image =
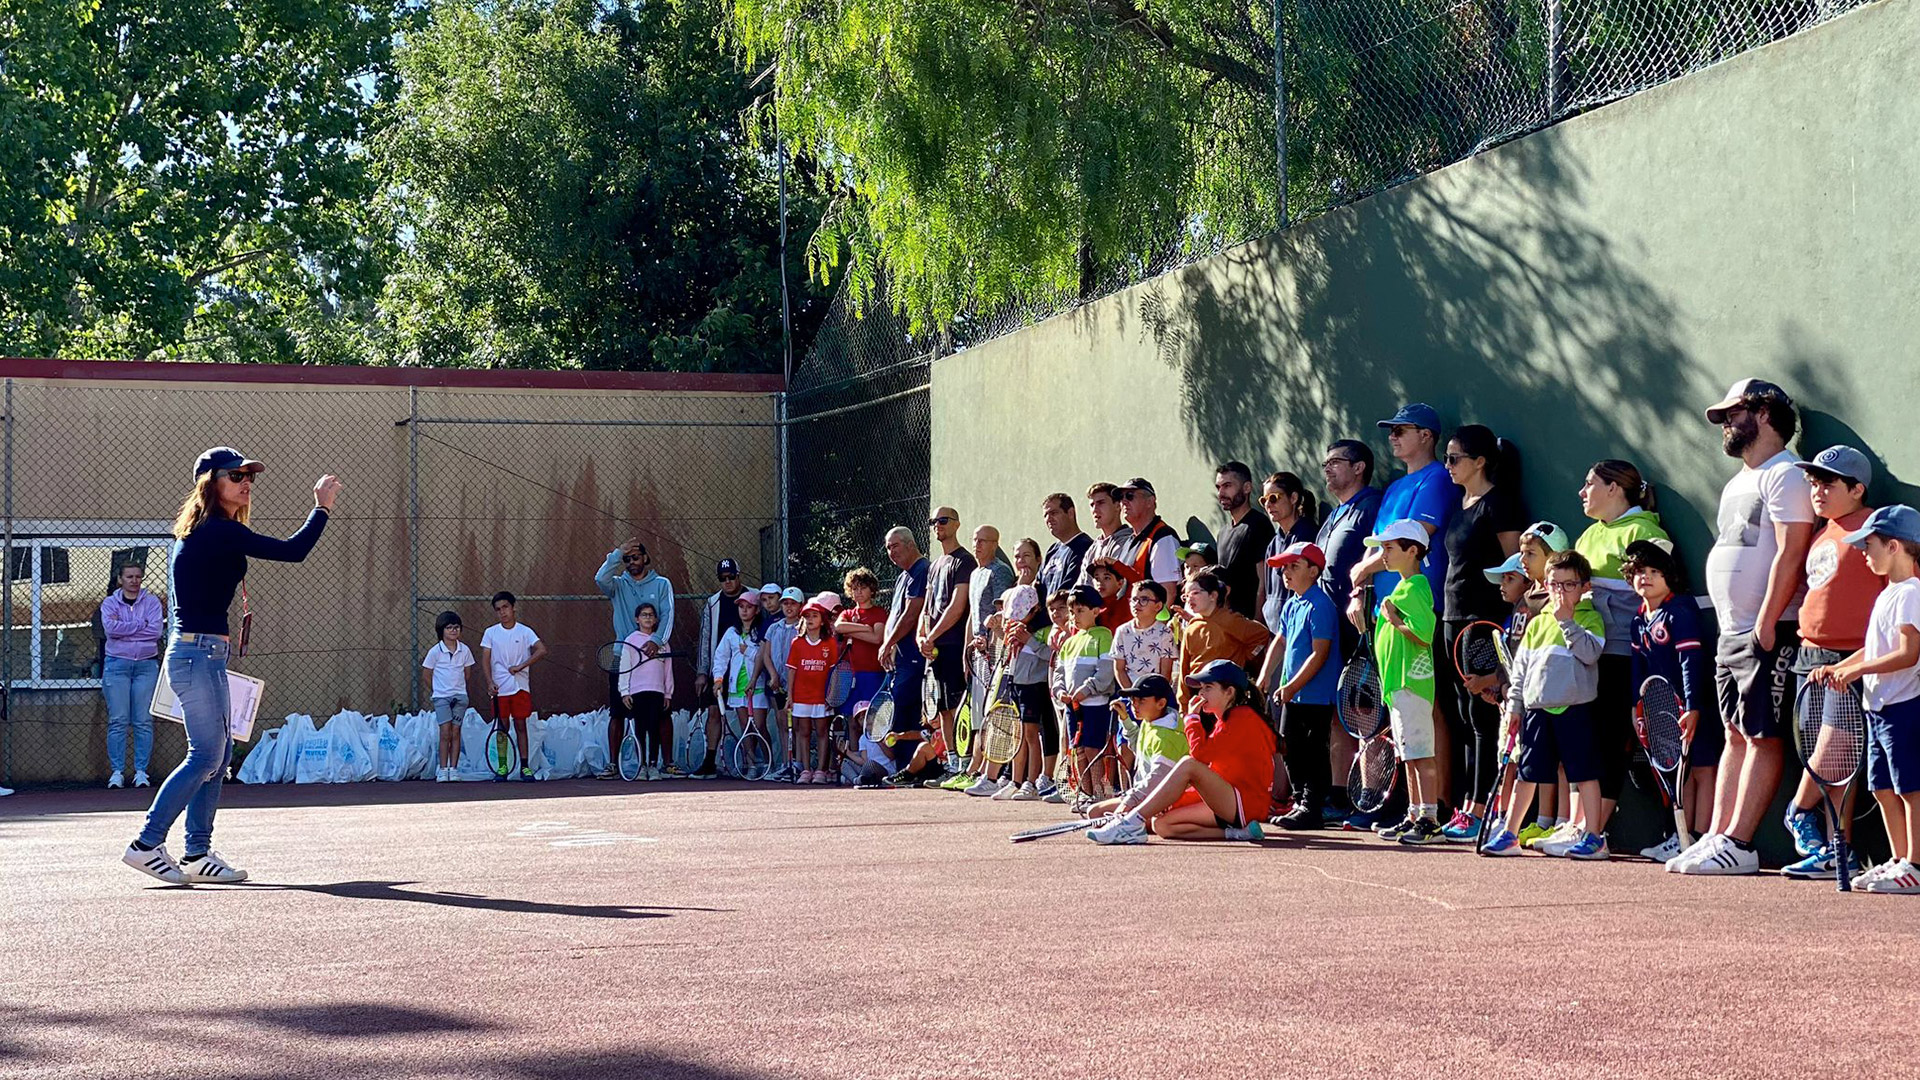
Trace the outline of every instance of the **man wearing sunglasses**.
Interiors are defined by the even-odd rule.
[[[1230,461],[1217,467],[1214,482],[1217,503],[1228,518],[1229,526],[1221,535],[1218,546],[1219,563],[1225,571],[1223,577],[1228,586],[1227,603],[1230,609],[1248,618],[1258,618],[1259,589],[1268,549],[1275,535],[1273,523],[1265,512],[1256,512],[1251,499],[1254,488],[1250,467],[1240,461]]]
[[[596,588],[611,601],[613,640],[622,642],[635,631],[635,615],[641,604],[651,604],[658,616],[658,626],[645,650],[649,658],[663,647],[656,643],[670,641],[674,620],[674,590],[670,582],[654,570],[646,545],[636,536],[629,538],[609,553],[594,577]],[[621,690],[619,672],[608,672],[609,737],[610,761],[618,761],[619,745],[628,713]]]
[[[949,754],[948,772],[957,771],[959,763],[954,753],[956,714],[966,688],[966,618],[969,608],[969,579],[977,565],[972,553],[958,543],[959,517],[953,507],[939,507],[927,524],[941,554],[930,562],[925,601],[916,640],[921,652],[929,658],[929,674],[934,682],[934,706]]]
[[[715,738],[720,729],[721,715],[720,704],[713,690],[710,672],[714,653],[727,630],[741,628],[736,602],[744,589],[738,564],[732,558],[722,558],[715,567],[719,589],[703,601],[695,667],[694,685],[698,706],[703,705],[709,709],[708,729],[710,748],[717,745]],[[666,612],[671,610],[670,602],[667,608],[661,610],[663,627],[668,625]]]
[[[1362,441],[1342,438],[1329,445],[1321,463],[1331,510],[1320,527],[1315,542],[1327,559],[1319,583],[1339,612],[1346,609],[1353,589],[1352,570],[1368,553],[1363,540],[1374,531],[1382,494],[1371,482],[1374,466],[1374,452]],[[1350,659],[1359,642],[1359,633],[1349,621],[1341,621],[1340,660]]]
[[[1161,584],[1171,596],[1179,596],[1183,581],[1181,560],[1178,554],[1179,540],[1172,529],[1157,514],[1157,496],[1153,486],[1146,478],[1135,477],[1117,490],[1125,518],[1133,535],[1119,565],[1122,576],[1129,582],[1151,579]]]

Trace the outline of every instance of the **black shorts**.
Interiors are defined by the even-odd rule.
[[[1016,698],[1023,725],[1038,725],[1043,755],[1048,756],[1058,755],[1060,748],[1060,733],[1048,684],[1043,681],[1026,684],[1016,684]]]
[[[1792,672],[1799,645],[1797,622],[1783,621],[1778,624],[1774,649],[1761,650],[1753,633],[1722,634],[1718,641],[1715,660],[1715,680],[1719,707],[1724,725],[1750,738],[1780,738],[1790,735],[1793,686]]]
[[[937,711],[945,712],[958,708],[965,696],[967,687],[966,668],[964,661],[964,642],[957,641],[950,645],[941,644],[929,666],[929,676],[933,681],[934,702]]]

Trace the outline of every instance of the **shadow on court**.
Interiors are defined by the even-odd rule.
[[[659,907],[644,905],[584,905],[490,897],[464,893],[411,891],[402,887],[416,882],[355,881],[323,884],[244,884],[233,888],[249,891],[284,891],[305,892],[347,899],[404,902],[505,913],[554,915],[581,918],[610,919],[644,919],[665,918],[676,912],[726,913],[732,909],[697,907]]]

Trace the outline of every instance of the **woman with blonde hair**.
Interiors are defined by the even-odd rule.
[[[168,884],[235,883],[247,880],[246,872],[228,865],[210,846],[222,784],[231,756],[227,662],[231,649],[227,611],[246,574],[248,557],[285,562],[302,562],[322,534],[341,484],[334,475],[323,475],[313,487],[315,505],[302,528],[286,540],[260,535],[248,528],[254,479],[266,467],[229,447],[214,447],[201,454],[194,468],[195,485],[174,521],[170,579],[174,602],[163,673],[182,710],[188,745],[187,757],[158,787],[142,832],[123,854],[123,862]],[[163,846],[171,827],[184,810],[186,817],[184,857],[176,863]],[[241,652],[246,641],[243,618]]]

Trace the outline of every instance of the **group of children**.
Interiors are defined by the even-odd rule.
[[[735,731],[774,734],[786,760],[774,777],[812,784],[837,783],[840,762],[851,760],[867,786],[932,786],[1005,801],[1053,801],[1103,821],[1087,835],[1109,845],[1163,838],[1261,838],[1268,819],[1286,829],[1318,828],[1342,814],[1340,764],[1328,758],[1341,666],[1339,613],[1319,583],[1327,556],[1312,543],[1295,543],[1269,559],[1287,589],[1278,636],[1227,607],[1220,570],[1193,559],[1176,604],[1157,581],[1128,581],[1121,567],[1096,559],[1084,584],[1040,596],[1038,545],[1024,540],[1015,553],[1016,578],[968,646],[994,658],[992,687],[976,687],[975,713],[985,716],[987,691],[1005,694],[1023,723],[1019,750],[1005,766],[986,762],[980,744],[960,763],[931,729],[904,764],[860,733],[859,714],[883,680],[879,647],[886,618],[871,571],[854,570],[843,583],[851,599],[771,586],[739,595],[740,624],[722,637],[709,674]],[[1504,629],[1511,662],[1499,683],[1468,688],[1497,703],[1513,769],[1504,791],[1478,793],[1444,826],[1435,755],[1437,665],[1451,663],[1422,563],[1433,539],[1418,523],[1399,520],[1367,537],[1396,583],[1377,603],[1370,643],[1395,746],[1406,772],[1407,814],[1393,823],[1348,822],[1409,845],[1473,841],[1496,799],[1506,812],[1488,826],[1485,854],[1506,857],[1526,850],[1587,861],[1610,857],[1605,831],[1618,794],[1602,782],[1622,735],[1600,717],[1623,686],[1630,699],[1656,674],[1678,691],[1690,766],[1683,798],[1697,842],[1683,851],[1675,837],[1640,853],[1677,872],[1714,873],[1700,858],[1728,828],[1714,796],[1723,735],[1708,706],[1713,685],[1701,618],[1645,483],[1627,462],[1597,462],[1581,492],[1592,525],[1577,540],[1549,521],[1528,526],[1508,560],[1483,571],[1512,609]],[[1869,892],[1920,892],[1912,860],[1920,839],[1920,513],[1907,506],[1867,509],[1865,485],[1844,470],[1848,455],[1829,451],[1804,464],[1824,527],[1808,553],[1809,592],[1800,617],[1807,662],[1796,676],[1838,689],[1860,684],[1868,717],[1867,784],[1886,822],[1891,857],[1855,879]],[[525,748],[526,668],[546,654],[537,635],[514,619],[512,595],[500,593],[481,651],[490,694]],[[444,613],[423,667],[442,726],[442,777],[456,763],[468,654],[456,614]],[[1817,812],[1824,793],[1809,775],[1791,801],[1786,824],[1803,859],[1784,870],[1789,876],[1832,877],[1836,850]],[[620,686],[652,749],[662,746],[672,667],[651,654]],[[829,677],[842,660],[855,672],[843,707],[852,738],[833,736]],[[629,645],[656,652],[657,613],[642,605]],[[695,776],[714,774],[713,752]]]
[[[547,655],[547,646],[531,627],[517,620],[515,595],[503,590],[492,597],[491,605],[498,621],[482,633],[479,664],[492,705],[495,722],[509,727],[518,752],[520,780],[534,779],[526,725],[533,712],[528,669]],[[463,621],[455,611],[443,611],[436,619],[436,641],[421,661],[421,678],[438,724],[439,738],[437,781],[455,780],[460,752],[461,725],[472,699],[468,691],[468,670],[476,665],[474,656],[462,639]]]

